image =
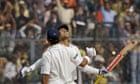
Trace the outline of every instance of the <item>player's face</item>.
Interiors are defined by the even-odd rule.
[[[68,31],[64,28],[63,28],[59,30],[60,34],[60,39],[68,39],[70,35],[69,36],[69,31]]]

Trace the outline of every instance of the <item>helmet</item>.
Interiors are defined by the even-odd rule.
[[[47,33],[47,40],[52,44],[60,42],[59,41],[59,31],[57,29],[51,28],[53,29],[49,29]]]

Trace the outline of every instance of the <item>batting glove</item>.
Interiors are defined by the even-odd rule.
[[[106,74],[108,72],[104,67],[103,69],[99,69],[99,74]]]
[[[95,48],[90,48],[86,47],[86,51],[88,56],[92,57],[96,56],[96,52]]]
[[[22,67],[20,70],[20,77],[25,77],[26,73],[30,72],[30,68],[28,67]]]

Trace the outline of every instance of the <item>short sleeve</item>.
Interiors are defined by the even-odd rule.
[[[83,60],[83,58],[80,53],[79,49],[76,47],[72,48],[70,50],[71,55],[70,53],[71,61],[77,66],[81,64]]]
[[[42,59],[41,64],[41,74],[50,74],[50,70],[51,66],[50,68],[51,64],[51,57],[48,51],[46,52],[48,53],[44,53],[41,59]]]

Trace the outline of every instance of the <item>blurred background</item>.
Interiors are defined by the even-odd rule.
[[[140,0],[0,0],[0,84],[41,84],[40,81],[41,77],[40,76],[39,69],[33,72],[28,74],[25,78],[21,79],[19,78],[18,73],[20,69],[23,65],[29,65],[35,62],[37,59],[41,57],[42,53],[46,47],[46,33],[48,29],[57,27],[61,24],[67,24],[69,27],[71,36],[70,41],[78,46],[83,56],[86,55],[85,48],[88,46],[92,46],[96,48],[97,52],[97,56],[93,60],[93,62],[89,65],[99,68],[103,67],[107,67],[123,47],[128,45],[126,44],[133,40],[140,40]],[[124,59],[104,78],[100,84],[140,84],[140,47],[138,44],[134,49],[127,53]],[[78,84],[93,84],[96,79],[96,76],[79,72],[78,77],[79,81]]]

